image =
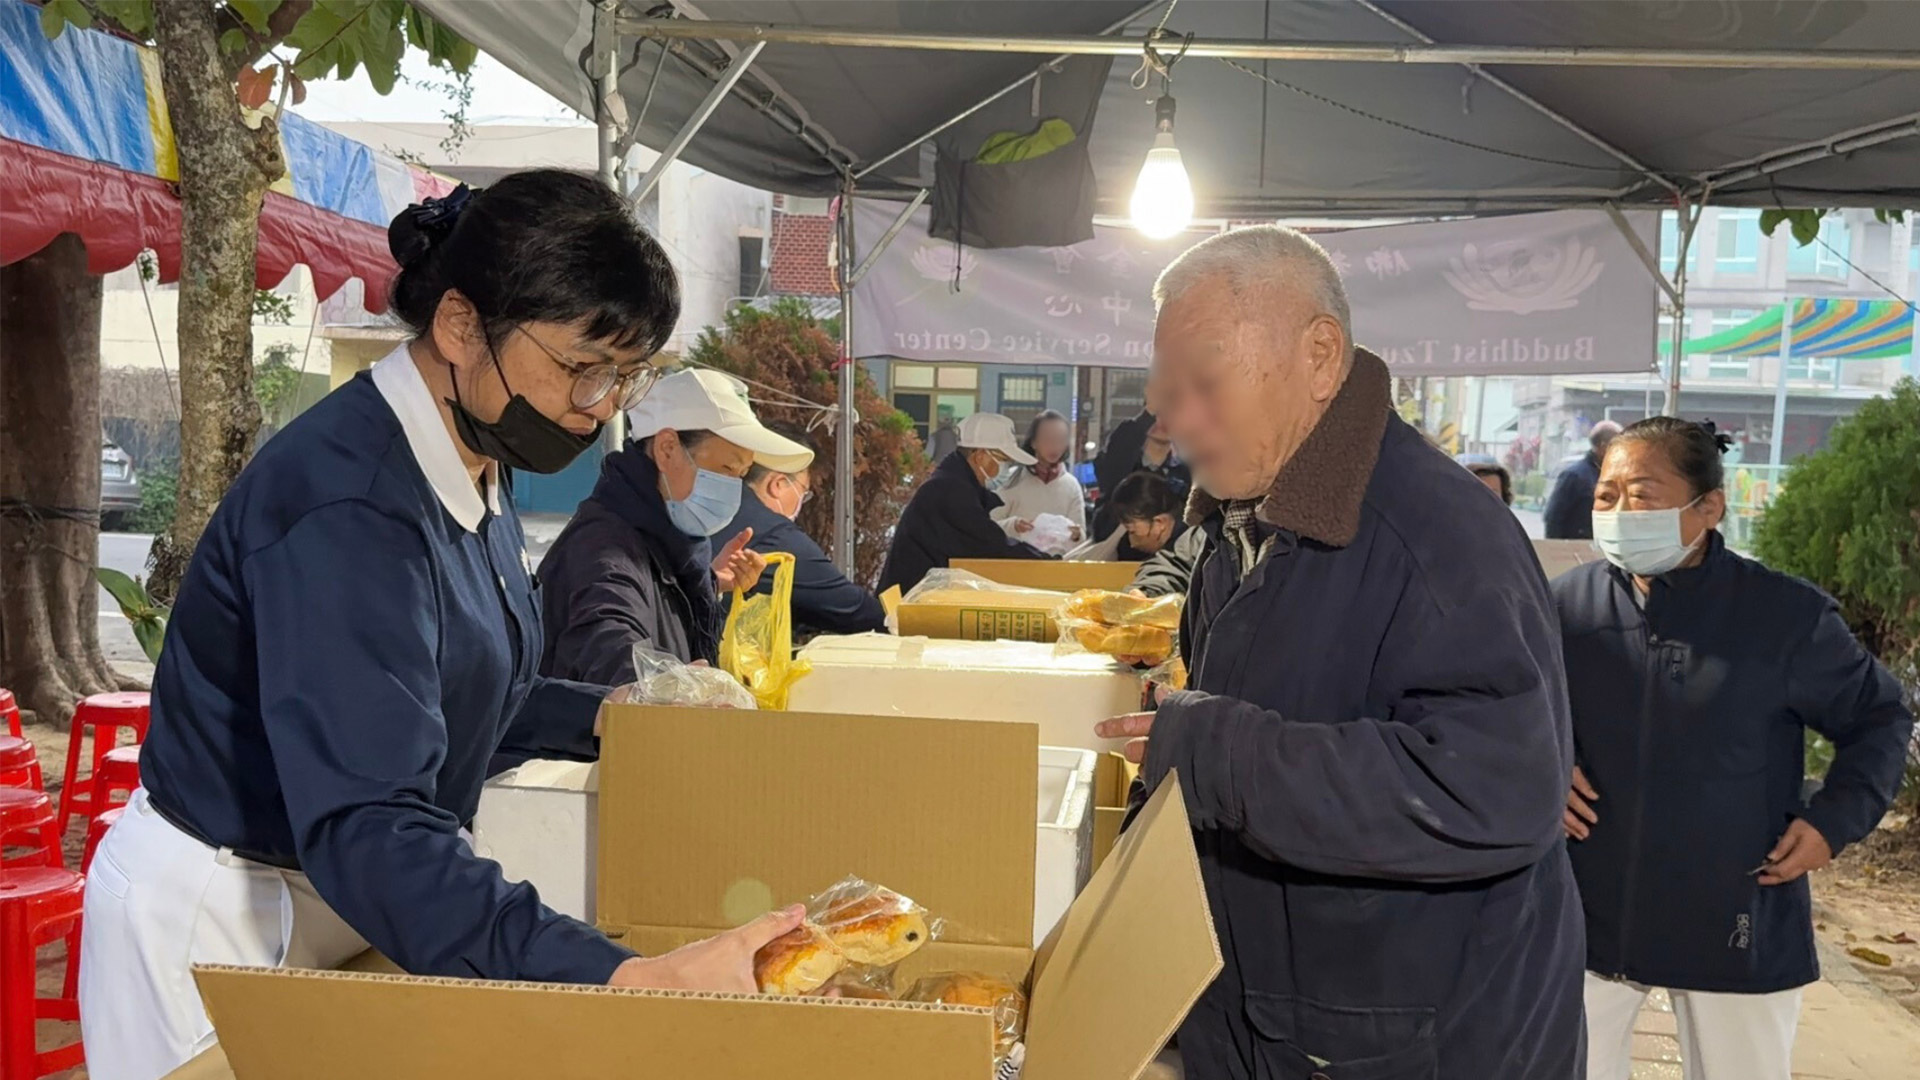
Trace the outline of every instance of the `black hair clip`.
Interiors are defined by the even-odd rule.
[[[389,248],[397,263],[403,267],[410,266],[426,256],[434,246],[448,236],[471,201],[474,193],[466,184],[462,183],[446,196],[426,199],[403,210],[389,226]]]
[[[1733,448],[1735,441],[1731,435],[1719,432],[1715,423],[1709,418],[1698,422],[1697,426],[1711,439],[1722,454]]]

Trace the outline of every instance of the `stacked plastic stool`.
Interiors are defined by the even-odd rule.
[[[63,838],[72,819],[77,816],[89,821],[107,807],[92,805],[92,780],[99,775],[110,754],[118,745],[122,731],[131,731],[135,745],[145,740],[150,712],[150,699],[147,692],[97,694],[82,700],[74,712],[62,784],[58,827]],[[84,779],[80,772],[83,755],[83,741],[91,734],[90,770]]]
[[[44,1052],[37,1045],[36,1022],[40,1020],[78,1021],[78,1003],[70,992],[58,998],[39,998],[36,989],[36,956],[39,949],[65,937],[78,922],[82,911],[84,880],[80,874],[53,867],[0,867],[0,1075],[10,1080],[28,1080],[75,1067],[84,1061],[84,1050],[79,1040]]]

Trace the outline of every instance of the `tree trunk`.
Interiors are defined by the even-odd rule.
[[[284,171],[274,123],[264,119],[258,129],[247,127],[219,48],[214,6],[206,0],[177,0],[154,4],[155,36],[162,65],[162,86],[178,142],[182,205],[182,274],[179,286],[178,329],[181,395],[181,453],[176,516],[170,532],[155,538],[149,590],[165,603],[171,601],[194,548],[214,510],[249,458],[262,417],[252,389],[252,307],[260,209],[269,183]]]
[[[0,680],[42,724],[65,726],[79,698],[119,688],[119,680],[103,659],[98,639],[98,514],[101,476],[100,347],[102,282],[87,271],[85,247],[69,233],[25,260],[0,268],[0,448],[0,633]]]

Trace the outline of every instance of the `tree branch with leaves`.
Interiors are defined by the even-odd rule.
[[[170,600],[198,539],[214,509],[252,453],[262,417],[253,391],[252,322],[259,215],[267,191],[286,171],[275,118],[286,105],[302,102],[309,79],[354,77],[362,68],[375,91],[388,94],[400,79],[401,62],[409,48],[419,49],[436,65],[464,74],[478,56],[475,48],[408,0],[45,0],[41,27],[52,38],[70,27],[105,29],[156,47],[180,166],[182,253],[178,325],[181,395],[181,460],[179,498],[173,527],[155,542],[150,587],[161,600]]]

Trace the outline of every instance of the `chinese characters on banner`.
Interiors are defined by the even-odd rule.
[[[1642,372],[1654,362],[1658,286],[1607,215],[1599,210],[1556,212],[1316,233],[1342,276],[1351,301],[1357,342],[1383,356],[1397,375],[1424,375]],[[1094,239],[1070,247],[975,250],[928,238],[922,209],[856,287],[854,326],[856,354],[929,360],[1145,367],[1151,356],[1153,323],[1152,284],[1160,271],[1201,233],[1156,244],[1125,228],[1097,227]],[[878,238],[898,207],[861,201],[855,211],[858,237]],[[1634,211],[1626,216],[1649,250],[1654,249],[1655,213]]]

